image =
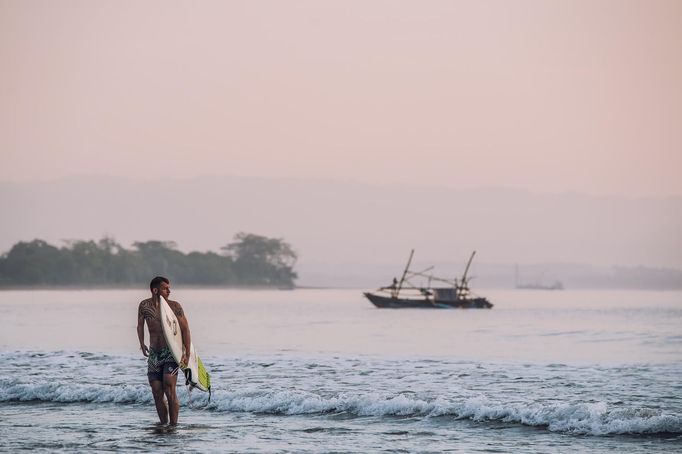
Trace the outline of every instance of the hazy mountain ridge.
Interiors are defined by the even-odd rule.
[[[469,275],[473,291],[484,289],[513,289],[518,283],[548,285],[558,281],[568,290],[585,289],[682,290],[682,270],[670,268],[630,267],[604,267],[587,265],[551,263],[543,264],[527,264],[523,266],[521,279],[516,280],[516,265],[484,262],[474,262]],[[317,264],[305,264],[299,268],[300,285],[329,287],[364,288],[376,288],[390,284],[392,277],[400,278],[405,263],[376,265],[360,264]],[[442,262],[436,264],[432,275],[451,279],[460,278],[466,263]],[[426,279],[414,280],[414,284],[420,286],[426,283]],[[423,269],[424,262],[413,269]]]
[[[502,263],[513,278],[512,264],[555,263],[579,263],[605,269],[613,267],[682,268],[682,197],[647,197],[637,198],[572,194],[542,194],[499,188],[473,190],[364,184],[359,182],[210,176],[192,179],[163,179],[156,177],[144,180],[109,177],[82,177],[30,183],[0,183],[0,206],[5,214],[0,241],[0,250],[7,251],[16,241],[40,238],[56,244],[65,239],[92,239],[108,233],[124,245],[148,239],[175,240],[181,250],[218,251],[236,232],[247,231],[286,239],[299,252],[299,285],[325,285],[336,280],[364,285],[367,280],[381,277],[370,270],[393,268],[399,273],[411,248],[416,248],[415,263],[444,262],[463,265],[472,249],[479,250],[475,263]],[[487,279],[481,268],[480,284]]]

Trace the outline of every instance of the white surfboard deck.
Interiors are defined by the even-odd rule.
[[[164,297],[160,295],[160,312],[164,337],[175,361],[179,364],[182,357],[183,349],[183,345],[181,329],[176,316]],[[210,377],[199,357],[192,342],[190,345],[190,353],[187,366],[181,367],[190,386],[195,387],[203,391],[210,391]]]

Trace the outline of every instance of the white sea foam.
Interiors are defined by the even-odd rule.
[[[498,421],[534,426],[545,427],[550,431],[588,435],[682,433],[682,417],[654,410],[638,408],[610,408],[605,402],[552,404],[542,403],[511,403],[495,402],[483,397],[465,399],[460,401],[438,397],[428,400],[402,394],[393,395],[378,393],[357,394],[345,393],[325,395],[295,390],[267,390],[255,388],[238,391],[214,391],[210,404],[206,393],[193,392],[191,396],[192,406],[206,411],[227,412],[242,412],[287,415],[308,415],[338,413],[359,416],[392,417],[413,416],[428,418],[437,417],[449,417],[479,421]],[[144,385],[61,384],[49,383],[40,384],[12,383],[6,379],[0,381],[0,402],[40,401],[44,402],[87,403],[151,404],[152,400],[148,386]],[[187,393],[182,390],[178,393],[183,404],[187,404]]]
[[[102,403],[132,403],[151,402],[151,396],[148,386],[132,385],[110,385],[66,383],[43,383],[37,384],[23,383],[9,384],[3,379],[0,383],[0,402],[10,402],[35,401],[69,403],[85,402]]]
[[[455,413],[460,417],[465,417],[476,421],[491,420],[499,420],[507,422],[515,422],[532,426],[544,426],[552,431],[594,435],[625,434],[682,433],[682,417],[644,409],[626,409],[618,408],[610,409],[606,403],[542,404],[508,404],[492,403],[482,399],[471,399],[455,406]]]

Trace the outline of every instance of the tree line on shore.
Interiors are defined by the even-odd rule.
[[[293,288],[298,274],[293,269],[298,256],[288,243],[281,239],[241,232],[236,234],[232,242],[221,248],[221,252],[196,252],[184,253],[178,250],[175,242],[154,240],[134,243],[132,249],[126,249],[108,236],[97,241],[81,240],[68,241],[63,247],[57,247],[39,239],[15,244],[8,252],[0,256],[0,287],[51,286],[129,286],[147,284],[153,276],[160,275],[165,276],[175,283],[191,285],[239,286]]]

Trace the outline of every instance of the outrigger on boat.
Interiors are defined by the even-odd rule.
[[[483,297],[475,296],[469,291],[467,274],[476,251],[472,253],[461,279],[449,280],[426,274],[433,266],[418,272],[414,272],[409,269],[414,253],[412,248],[407,264],[400,280],[394,278],[390,286],[380,288],[373,292],[365,292],[364,296],[378,308],[492,308],[493,304]],[[428,279],[428,285],[424,287],[415,286],[410,280],[418,277]],[[450,284],[446,287],[431,287],[432,281]]]

